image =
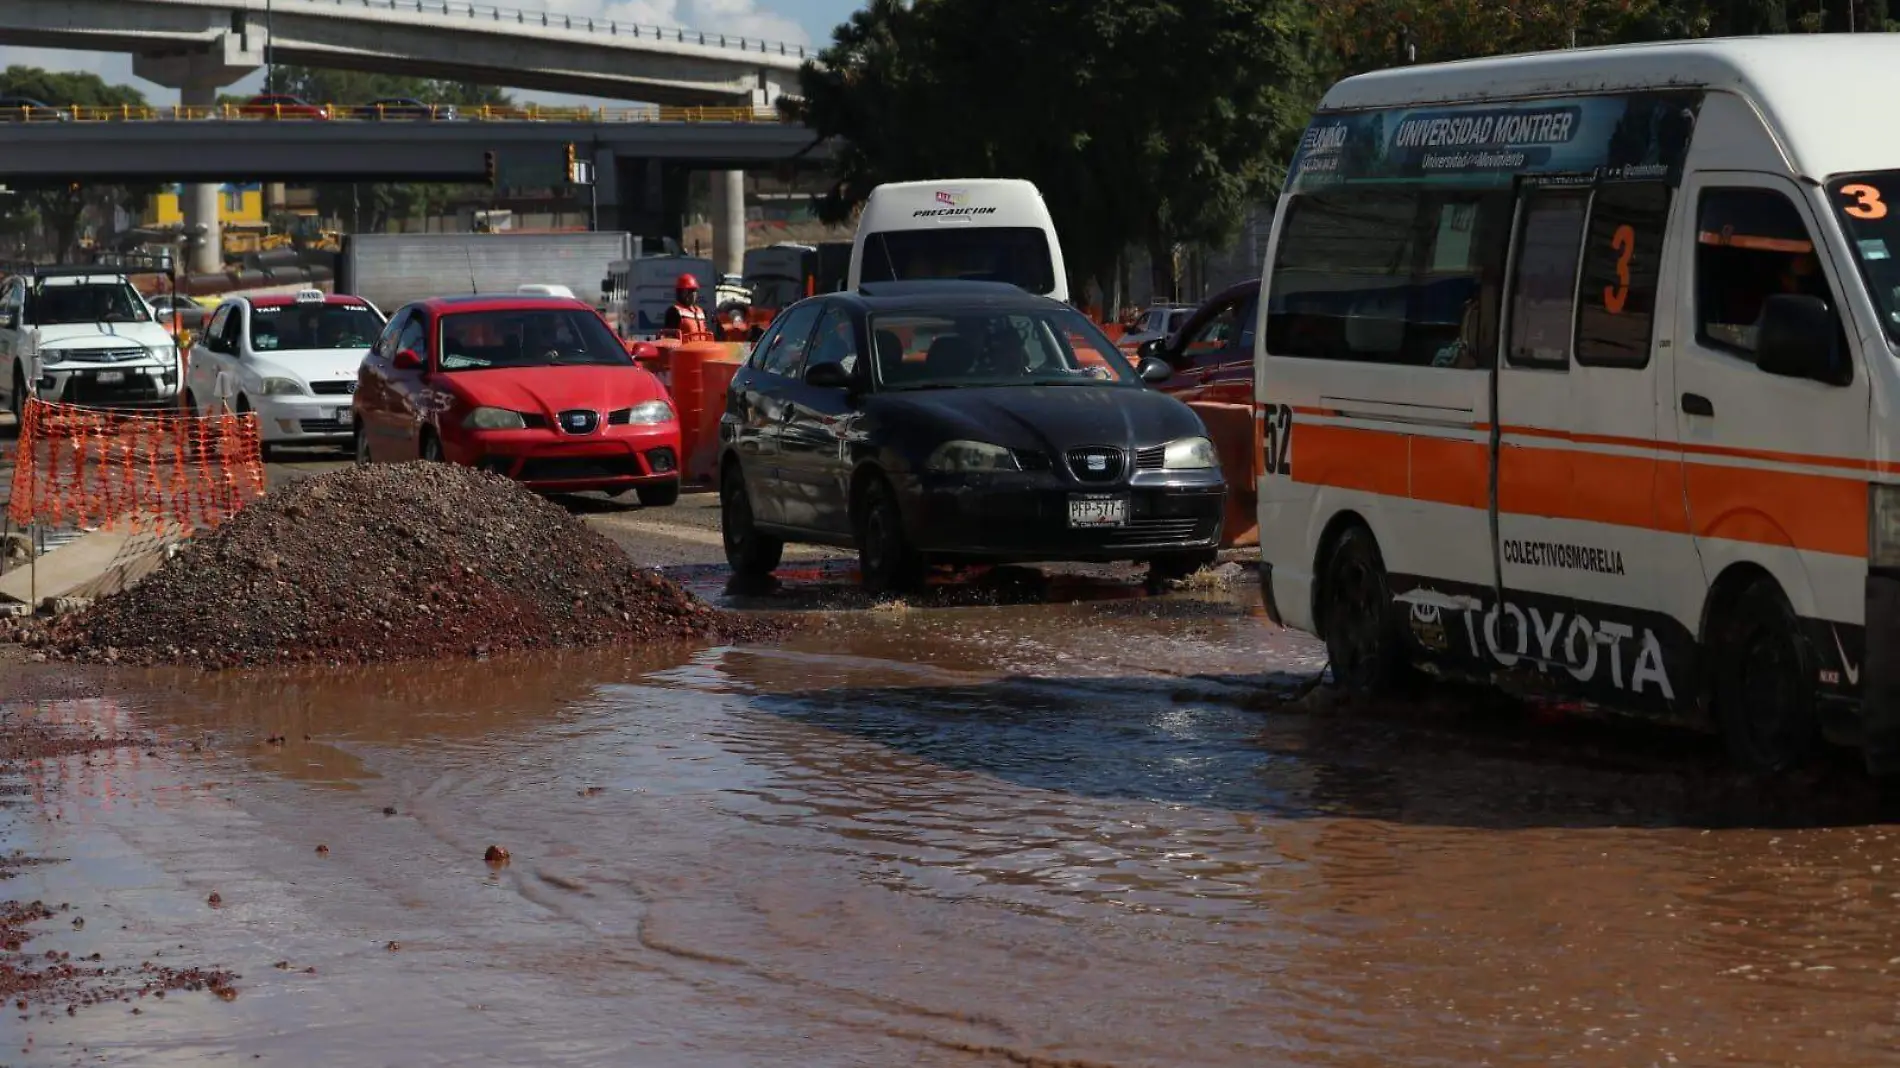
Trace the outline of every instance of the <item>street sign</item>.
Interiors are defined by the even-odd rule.
[[[563,157],[554,153],[535,153],[500,151],[496,154],[496,186],[500,189],[546,189],[556,187],[568,179],[563,172]]]
[[[591,161],[575,160],[569,166],[569,182],[574,185],[581,186],[591,186],[595,184],[595,167]]]

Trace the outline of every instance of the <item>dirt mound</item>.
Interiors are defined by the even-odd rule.
[[[504,478],[445,464],[414,463],[348,469],[310,478],[275,491],[216,530],[189,542],[180,554],[135,587],[26,638],[60,658],[223,667],[291,661],[358,662],[482,655],[506,650],[694,640],[754,640],[769,636],[770,626],[711,608],[666,578],[636,568],[619,548],[562,509]]]

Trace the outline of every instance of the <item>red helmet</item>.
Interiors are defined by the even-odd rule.
[[[676,289],[683,290],[693,290],[695,291],[699,289],[699,283],[695,276],[691,274],[681,274],[676,281]]]

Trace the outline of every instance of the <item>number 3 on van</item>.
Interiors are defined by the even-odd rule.
[[[1288,405],[1266,404],[1258,408],[1258,417],[1261,421],[1262,462],[1260,471],[1267,475],[1290,475],[1290,458],[1293,409]]]

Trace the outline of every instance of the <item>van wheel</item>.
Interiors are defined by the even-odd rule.
[[[1734,762],[1746,772],[1775,774],[1797,768],[1815,754],[1821,735],[1813,682],[1815,674],[1808,648],[1801,637],[1797,618],[1778,585],[1768,578],[1757,578],[1735,598],[1709,635],[1708,662],[1714,678],[1713,699],[1715,717]]]
[[[722,476],[720,493],[722,538],[729,566],[738,577],[749,579],[762,579],[776,569],[782,558],[784,542],[761,533],[756,528],[741,468],[735,462],[727,466]]]
[[[1354,694],[1388,694],[1398,689],[1407,676],[1409,665],[1404,638],[1392,600],[1386,573],[1375,539],[1364,527],[1349,527],[1335,545],[1323,572],[1323,601],[1320,614],[1321,629],[1336,684]]]
[[[921,585],[925,568],[920,556],[909,542],[894,491],[883,478],[874,478],[866,487],[864,500],[859,510],[858,537],[861,581],[866,591],[875,595],[910,592]]]
[[[355,424],[353,431],[353,444],[354,462],[360,466],[368,466],[371,462],[370,448],[366,430],[360,421]]]
[[[16,363],[12,375],[12,384],[9,405],[10,413],[15,417],[16,427],[23,426],[23,420],[25,403],[26,383],[21,369]]]

